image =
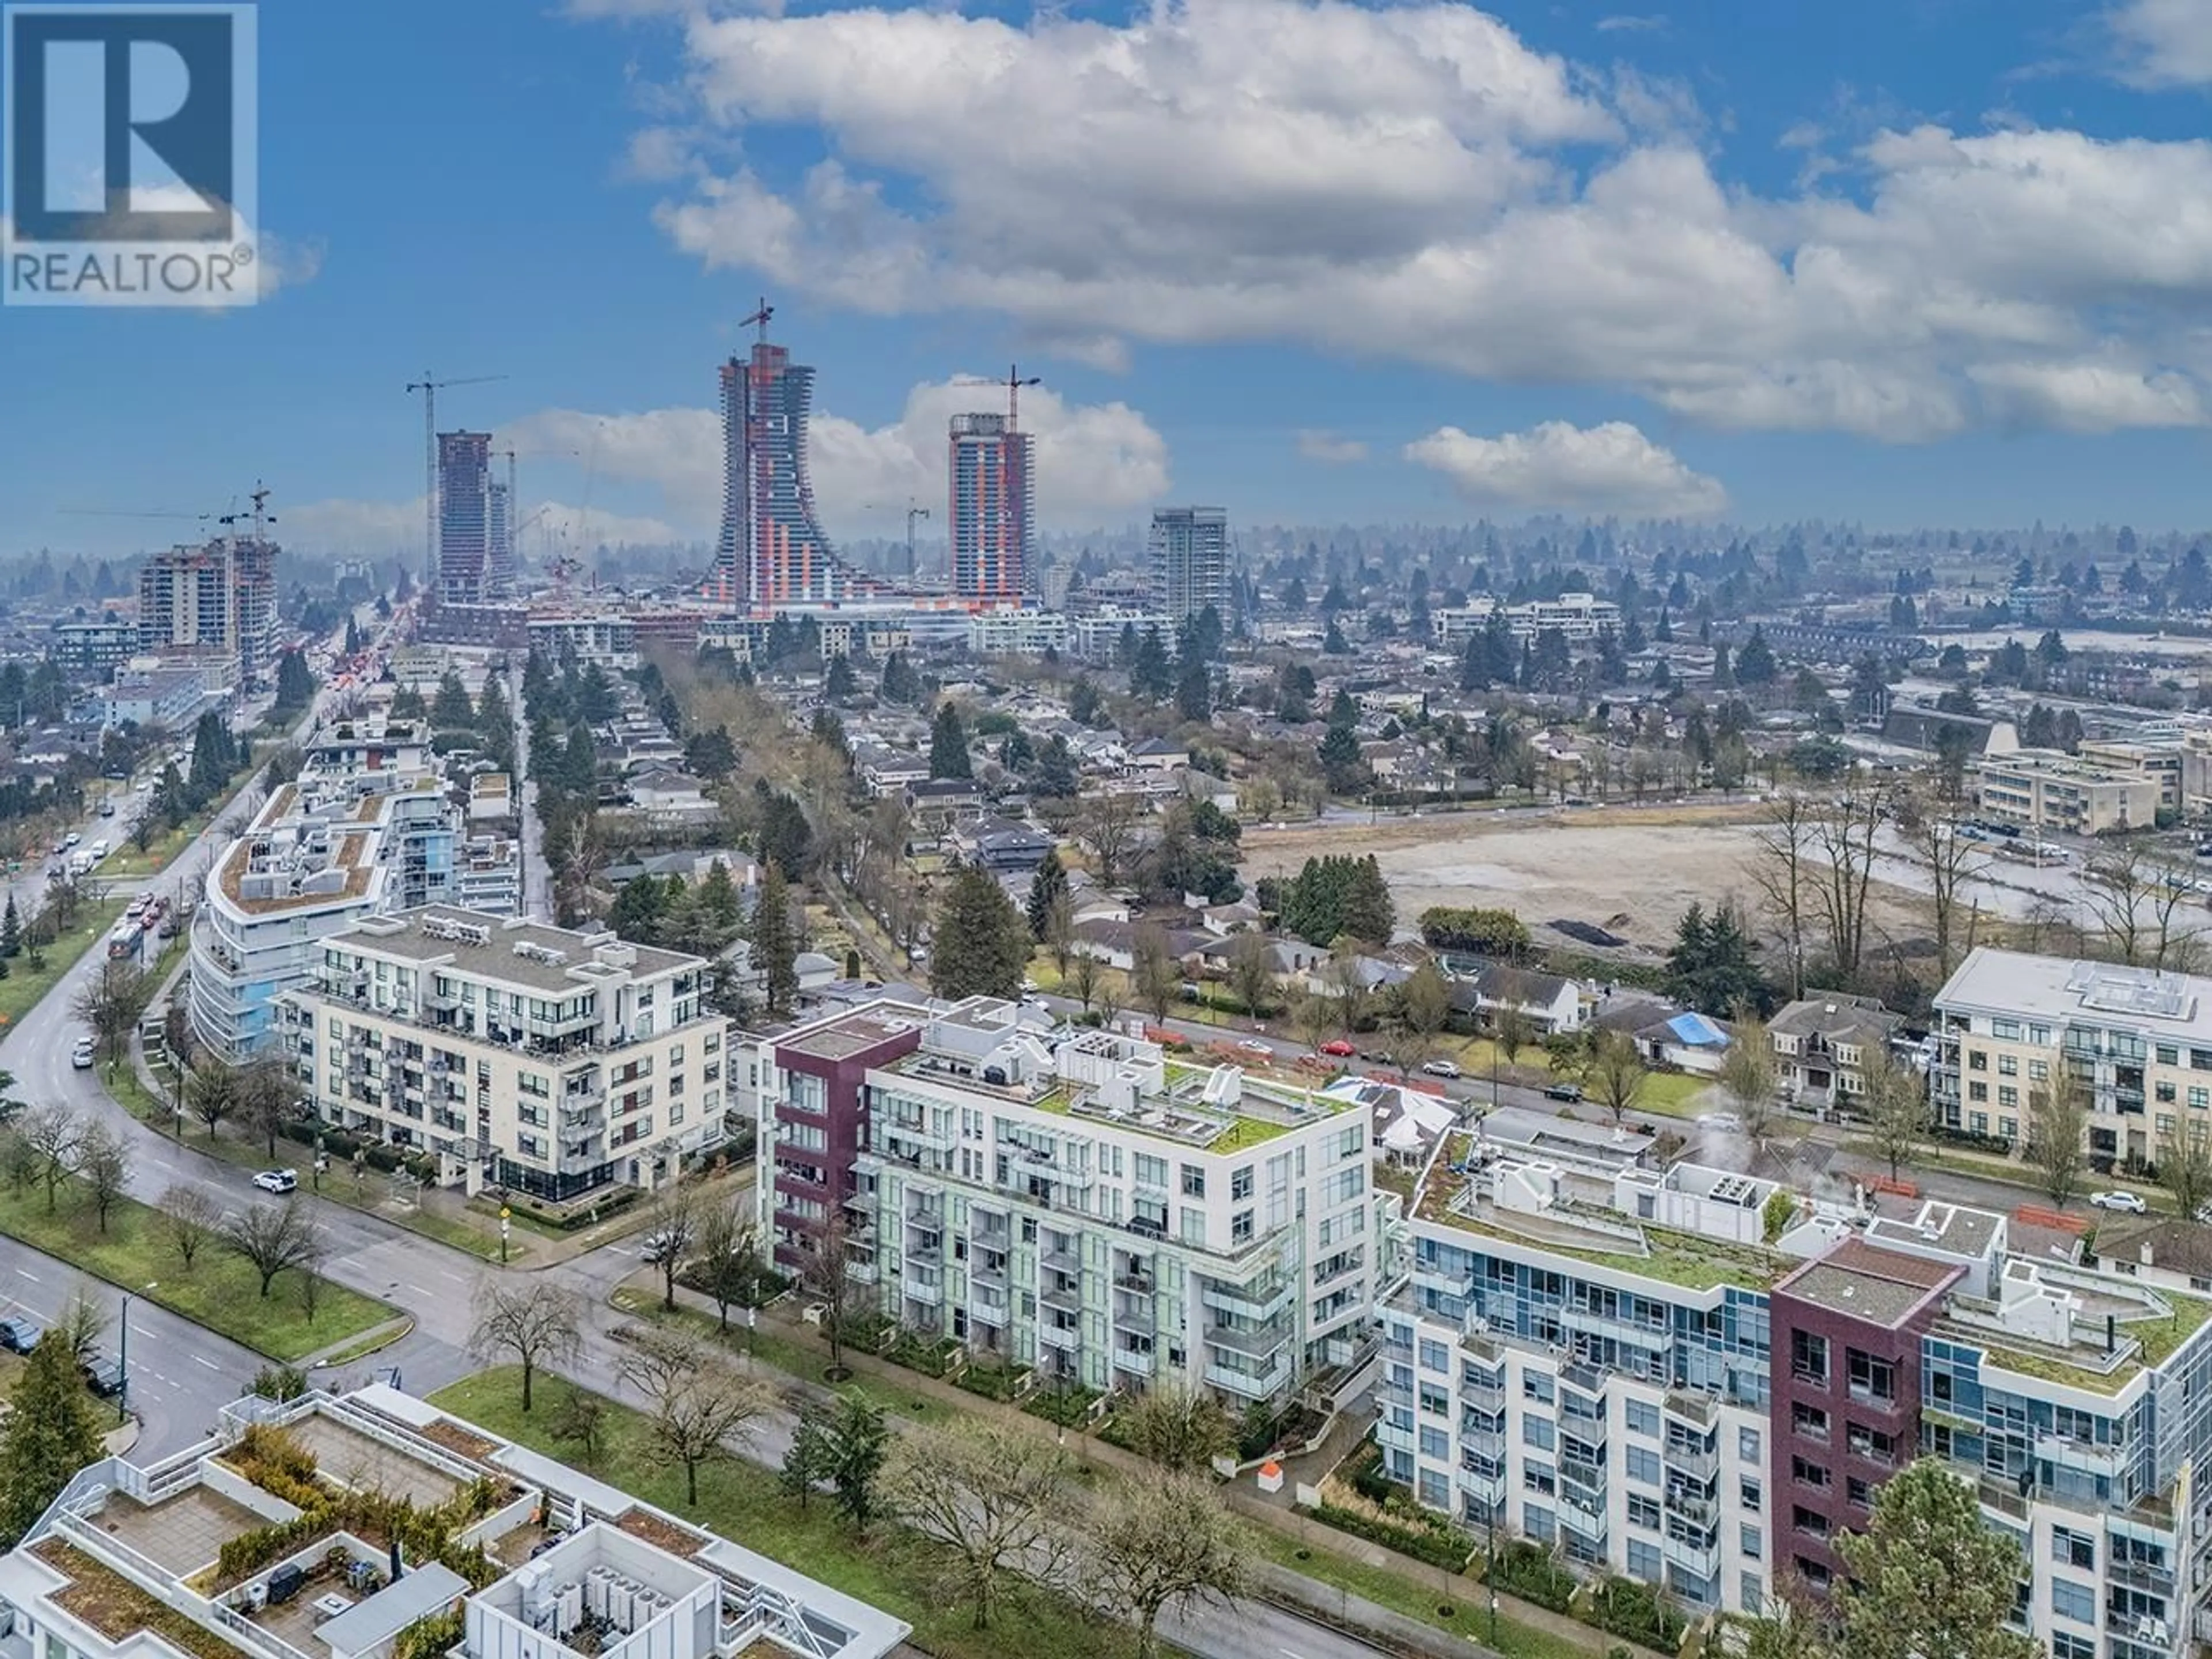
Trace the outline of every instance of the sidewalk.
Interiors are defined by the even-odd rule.
[[[1305,1549],[1393,1576],[1422,1595],[1469,1610],[1487,1607],[1488,1590],[1470,1577],[1445,1573],[1328,1525],[1295,1506],[1294,1481],[1286,1480],[1282,1494],[1263,1494],[1249,1474],[1219,1489],[1225,1501],[1237,1514]],[[1381,1634],[1398,1647],[1420,1655],[1464,1655],[1471,1638],[1406,1616],[1323,1581],[1269,1562],[1261,1571],[1270,1596],[1310,1617]],[[1054,1428],[1045,1419],[860,1350],[847,1347],[843,1363],[857,1375],[969,1416],[1036,1432]],[[1620,1643],[1620,1638],[1501,1593],[1498,1599],[1499,1618],[1597,1655]],[[1071,1431],[1067,1443],[1081,1461],[1139,1479],[1157,1472],[1156,1464],[1091,1434]],[[818,1333],[784,1309],[794,1305],[789,1299],[760,1311],[760,1328],[781,1340],[819,1350],[825,1367],[828,1355]],[[680,1308],[714,1316],[713,1298],[679,1285],[675,1293]],[[1346,1413],[1332,1429],[1324,1454],[1345,1439],[1356,1442],[1364,1429]],[[833,1391],[817,1375],[793,1379],[810,1395],[828,1397]],[[661,1289],[657,1273],[626,1280],[624,1288],[650,1289],[656,1300]],[[787,1376],[765,1360],[755,1360],[762,1368]]]

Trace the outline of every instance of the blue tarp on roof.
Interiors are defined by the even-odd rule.
[[[1728,1035],[1701,1014],[1692,1012],[1675,1016],[1666,1023],[1677,1041],[1686,1046],[1705,1048],[1726,1048],[1729,1040]]]

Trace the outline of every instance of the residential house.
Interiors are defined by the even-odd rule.
[[[1789,1004],[1767,1025],[1778,1062],[1779,1092],[1791,1103],[1826,1115],[1850,1098],[1864,1095],[1864,1068],[1870,1056],[1886,1052],[1904,1025],[1903,1017],[1887,1009],[1877,999],[1815,990],[1806,998]]]
[[[919,835],[942,836],[956,821],[978,814],[985,803],[981,787],[972,780],[925,780],[907,786],[905,799]]]
[[[995,874],[1030,874],[1053,849],[1052,837],[1034,827],[992,813],[955,823],[948,838],[950,849],[964,863]]]
[[[1169,772],[1188,768],[1190,763],[1190,751],[1188,744],[1178,740],[1164,738],[1155,738],[1140,742],[1127,750],[1127,767],[1133,772]]]
[[[1573,980],[1500,962],[1484,962],[1453,981],[1453,1009],[1491,1023],[1510,1007],[1544,1035],[1579,1030],[1584,1024],[1581,988]]]

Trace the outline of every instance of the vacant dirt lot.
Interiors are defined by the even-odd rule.
[[[1541,817],[1468,814],[1245,832],[1244,879],[1294,873],[1308,855],[1374,853],[1391,886],[1402,926],[1432,904],[1510,908],[1547,944],[1589,948],[1543,927],[1556,918],[1595,923],[1647,951],[1666,950],[1682,912],[1695,900],[1708,906],[1732,894],[1748,912],[1758,898],[1746,870],[1755,851],[1755,814],[1740,808],[1681,809],[1640,814],[1619,811],[1565,811]],[[1888,901],[1877,906],[1879,919],[1900,933],[1920,927],[1903,894],[1878,889]]]

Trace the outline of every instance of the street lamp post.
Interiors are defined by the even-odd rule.
[[[127,1420],[128,1410],[129,1368],[128,1347],[129,1334],[129,1314],[132,1302],[137,1296],[158,1288],[158,1282],[150,1282],[139,1291],[126,1291],[123,1294],[118,1321],[118,1425]]]

